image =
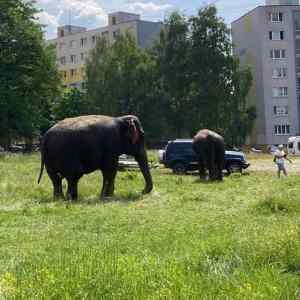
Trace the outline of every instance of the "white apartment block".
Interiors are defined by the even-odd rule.
[[[69,25],[58,27],[57,32],[57,38],[47,41],[47,43],[55,45],[56,49],[57,64],[62,74],[64,85],[68,87],[74,87],[81,88],[84,81],[85,66],[85,62],[90,50],[94,48],[96,44],[97,38],[102,37],[106,39],[110,43],[112,43],[118,35],[129,33],[134,37],[140,47],[145,48],[152,46],[155,40],[157,40],[163,25],[163,22],[153,22],[141,20],[139,15],[125,12],[118,12],[109,14],[109,22],[107,26],[88,31],[85,27]]]
[[[300,11],[299,0],[266,0],[266,5],[257,7],[232,23],[232,36],[235,55],[239,57],[242,66],[247,65],[251,67],[254,80],[252,89],[249,96],[249,104],[255,106],[257,111],[257,118],[254,130],[248,144],[260,145],[287,144],[289,136],[297,135],[300,131]]]

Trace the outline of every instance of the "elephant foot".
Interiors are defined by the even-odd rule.
[[[114,192],[112,191],[108,192],[108,191],[104,193],[101,193],[100,200],[105,201],[106,201],[106,202],[111,200],[113,198],[114,194]]]
[[[142,190],[142,194],[146,194],[150,193],[153,189],[153,185],[151,185],[146,187],[145,187],[143,191]]]
[[[53,197],[55,201],[61,200],[59,199],[65,200],[65,198],[63,194],[64,193],[54,193]]]
[[[74,200],[74,202],[78,200],[78,196],[77,195],[67,194],[67,196],[65,200],[68,201],[69,201],[73,202]]]
[[[100,201],[101,201],[105,203],[106,202],[110,202],[113,198],[113,196],[102,196],[100,197]]]

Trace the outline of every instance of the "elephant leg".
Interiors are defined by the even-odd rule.
[[[199,175],[201,180],[205,180],[206,179],[206,175],[204,163],[202,159],[199,159],[198,163]]]
[[[218,149],[218,152],[216,154],[216,167],[217,175],[216,179],[219,181],[222,181],[223,179],[223,175],[224,159],[224,149],[222,148],[223,149]]]
[[[217,179],[217,169],[216,156],[215,149],[211,149],[211,152],[209,158],[210,158],[209,161],[209,176],[210,180],[212,180],[213,181]]]
[[[104,196],[108,193],[107,192],[108,181],[105,175],[105,172],[102,171],[103,177],[103,183],[101,193],[101,199],[104,198],[106,197]]]
[[[67,194],[67,198],[73,200],[77,200],[78,196],[78,182],[80,178],[76,177],[78,178],[74,177],[76,178],[67,178],[68,185]]]
[[[108,180],[107,193],[109,197],[113,196],[114,192],[115,179],[117,171],[117,169],[115,169],[111,171],[108,177]]]
[[[223,170],[222,166],[218,165],[217,170],[217,177],[215,178],[219,181],[222,181],[223,179],[223,172],[222,168]]]
[[[102,171],[103,175],[103,185],[101,194],[101,198],[112,197],[114,193],[114,187],[115,179],[117,171],[117,165],[115,164],[116,165],[112,166],[108,169]]]
[[[223,179],[223,168],[224,164],[222,159],[221,162],[219,159],[218,164],[218,178],[216,178],[220,181],[224,180]],[[223,153],[220,154],[223,156]]]
[[[209,179],[213,181],[216,180],[217,180],[218,176],[219,176],[218,173],[218,167],[217,167],[215,162],[214,161],[210,161],[209,164],[208,168],[209,170]]]
[[[62,186],[62,179],[59,175],[48,168],[47,167],[47,172],[51,181],[52,181],[53,187],[53,195],[54,199],[64,198]]]
[[[210,164],[209,169],[209,178],[212,182],[215,178],[215,172],[212,164],[211,166]]]

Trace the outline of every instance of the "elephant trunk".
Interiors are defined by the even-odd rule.
[[[145,187],[143,191],[144,194],[149,193],[152,191],[153,187],[152,177],[149,168],[147,155],[145,150],[143,150],[139,155],[135,157],[137,162],[138,162],[140,169],[144,177],[145,181]]]

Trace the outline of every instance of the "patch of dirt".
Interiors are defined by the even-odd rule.
[[[273,161],[273,156],[270,155],[269,157],[264,156],[261,160],[258,156],[254,159],[248,159],[251,165],[250,166],[247,170],[250,171],[258,171],[271,172],[275,172],[277,171],[277,167],[275,163]],[[300,157],[297,157],[289,156],[289,159],[291,159],[293,163],[292,164],[287,161],[286,161],[285,165],[288,173],[293,173],[291,174],[300,173]]]

